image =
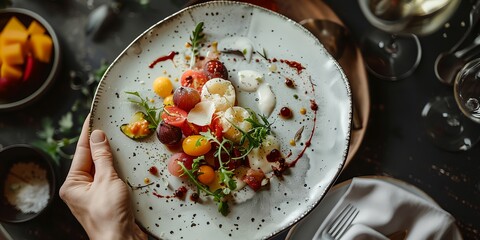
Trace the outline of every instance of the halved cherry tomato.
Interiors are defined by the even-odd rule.
[[[173,106],[168,106],[164,107],[164,110],[161,115],[162,120],[171,125],[178,127],[183,127],[181,126],[185,123],[187,116],[187,112],[177,107]]]
[[[201,92],[203,85],[209,80],[206,74],[202,71],[189,69],[184,72],[181,77],[181,85],[187,87],[193,88],[200,92]]]

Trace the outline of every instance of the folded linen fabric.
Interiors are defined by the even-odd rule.
[[[350,204],[356,207],[359,211],[351,226],[342,237],[342,239],[374,239],[372,233],[375,232],[380,233],[386,236],[400,230],[407,230],[408,232],[406,239],[418,240],[419,239],[462,239],[462,238],[455,223],[455,219],[447,212],[434,203],[417,194],[389,182],[374,178],[353,178],[350,186],[320,226],[313,239],[318,239],[326,227],[331,225],[334,219],[345,206]],[[362,227],[353,227],[357,225],[362,225]]]

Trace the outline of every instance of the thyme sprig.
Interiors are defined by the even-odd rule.
[[[196,25],[196,26],[190,37],[190,42],[191,48],[192,54],[191,52],[190,66],[193,67],[195,63],[196,59],[196,58],[199,54],[200,48],[200,42],[204,39],[205,35],[204,36],[203,29],[204,24],[205,23],[201,22]]]
[[[159,124],[160,123],[160,119],[161,109],[153,106],[150,106],[149,102],[150,102],[148,98],[144,98],[137,92],[131,92],[127,91],[126,94],[129,94],[137,97],[136,99],[134,98],[128,98],[129,101],[141,107],[145,110],[146,118],[149,124],[149,129],[151,129],[155,130]]]

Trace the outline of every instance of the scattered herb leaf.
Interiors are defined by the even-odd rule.
[[[295,142],[298,142],[299,141],[304,130],[304,126],[302,126],[296,133],[294,139]]]
[[[262,53],[261,53],[257,51],[258,54],[266,60],[268,61],[269,60],[267,56],[267,54],[264,48],[262,48]]]
[[[46,118],[42,120],[42,125],[43,129],[37,133],[38,137],[42,139],[32,144],[41,149],[49,155],[58,166],[60,164],[60,160],[63,156],[63,158],[72,159],[73,155],[65,152],[64,148],[78,141],[78,137],[68,138],[55,139],[55,128],[53,127],[53,123],[50,118]],[[66,118],[64,116],[62,119]]]
[[[192,49],[191,50],[192,52],[190,66],[193,67],[195,63],[196,59],[196,58],[199,54],[200,42],[204,39],[203,28],[204,24],[205,23],[201,22],[196,25],[196,26],[190,37],[190,44]]]
[[[73,121],[72,112],[69,112],[63,116],[62,117],[59,122],[59,129],[61,133],[70,133],[72,129],[74,124]]]

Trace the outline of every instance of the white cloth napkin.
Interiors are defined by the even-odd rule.
[[[322,233],[326,226],[330,226],[334,219],[345,206],[350,204],[356,207],[359,211],[358,215],[352,223],[352,227],[348,229],[341,239],[385,239],[381,235],[387,236],[400,230],[409,230],[406,239],[416,240],[425,239],[433,240],[440,239],[462,239],[457,227],[455,224],[455,220],[450,214],[434,204],[417,195],[384,180],[368,178],[353,178],[350,186],[323,222],[315,235],[313,239],[317,239]]]

